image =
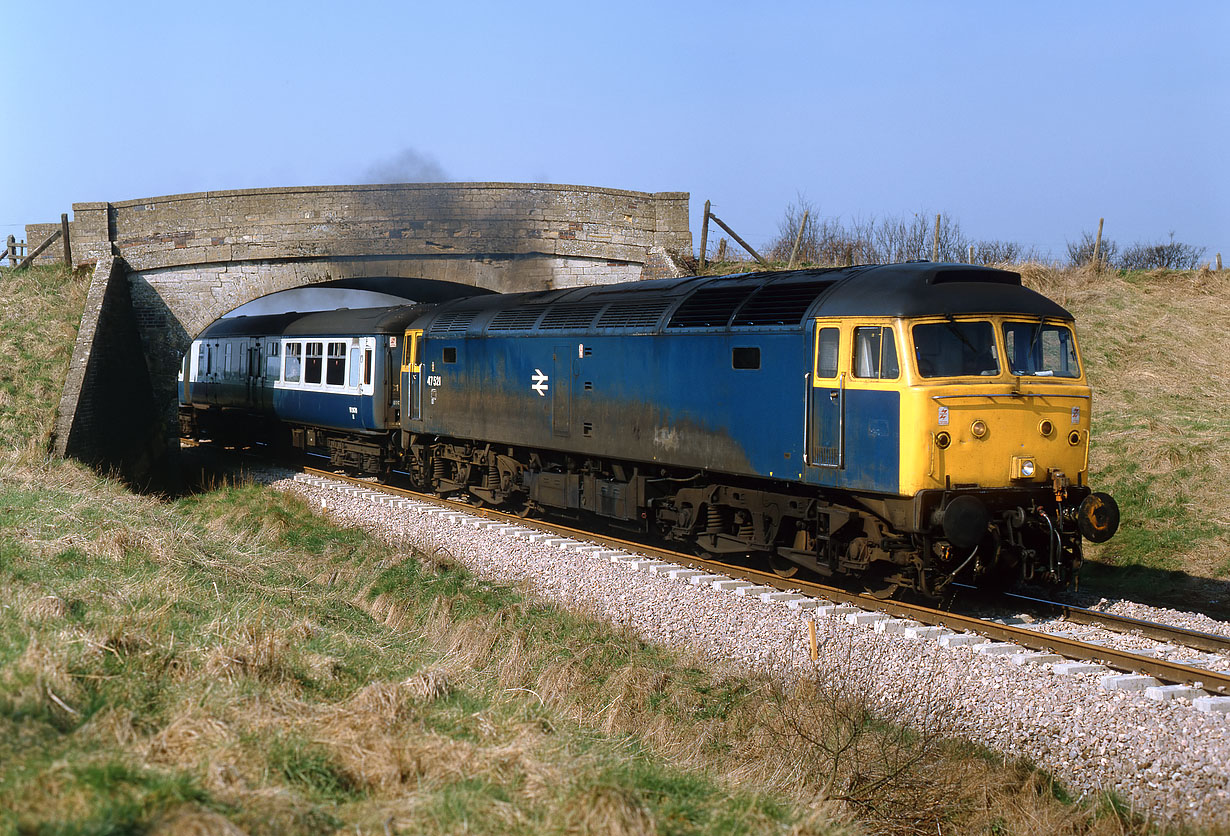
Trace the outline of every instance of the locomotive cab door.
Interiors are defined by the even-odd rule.
[[[846,372],[841,367],[842,330],[838,321],[818,319],[816,323],[812,370],[808,378],[808,405],[805,433],[806,461],[809,466],[841,470],[845,467],[845,424]]]
[[[402,370],[406,388],[404,395],[407,400],[406,418],[410,421],[422,421],[422,394],[423,381],[421,357],[423,330],[407,330],[405,336]]]

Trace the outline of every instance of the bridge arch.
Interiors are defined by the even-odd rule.
[[[685,275],[692,248],[686,192],[651,193],[551,184],[449,183],[281,188],[185,194],[108,203],[75,204],[71,233],[74,263],[97,263],[58,417],[55,444],[57,452],[115,468],[136,479],[176,451],[175,404],[180,359],[195,335],[233,308],[278,291],[301,287],[391,282],[436,298],[480,292],[512,292]]]

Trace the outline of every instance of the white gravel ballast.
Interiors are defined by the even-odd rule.
[[[688,646],[714,661],[793,678],[811,670],[807,619],[815,619],[820,652],[867,662],[858,671],[859,680],[881,694],[921,693],[918,703],[943,714],[950,732],[1009,755],[1029,758],[1081,794],[1112,788],[1139,811],[1173,822],[1230,824],[1230,714],[1197,709],[1198,698],[1149,699],[1143,692],[1113,691],[1099,686],[1105,671],[1063,673],[1055,664],[1014,664],[1011,657],[976,652],[979,645],[960,640],[944,642],[868,618],[866,624],[850,624],[844,612],[825,616],[793,599],[777,600],[717,590],[693,574],[628,561],[612,562],[611,553],[600,548],[564,549],[555,537],[528,537],[520,527],[479,525],[471,515],[428,513],[407,503],[373,501],[359,492],[344,492],[341,485],[272,477],[276,488],[301,493],[339,522],[360,526],[390,541],[426,549],[443,548],[477,577],[526,583],[551,600],[631,627],[647,641],[673,647]]]

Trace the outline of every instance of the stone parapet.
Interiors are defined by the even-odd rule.
[[[205,263],[339,257],[542,255],[646,263],[651,248],[682,255],[691,253],[687,193],[647,193],[549,184],[445,183],[362,186],[301,187],[196,193],[109,203],[75,204],[74,238],[80,243],[82,260],[115,251],[136,271]]]

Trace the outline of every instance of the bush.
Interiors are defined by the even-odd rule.
[[[1085,231],[1078,242],[1067,242],[1068,257],[1070,266],[1077,267],[1088,265],[1092,263],[1096,241],[1096,236],[1092,233]],[[1103,238],[1099,252],[1099,260],[1102,266],[1112,263],[1117,252],[1117,245],[1114,241]]]
[[[1121,268],[1128,270],[1152,270],[1156,269],[1187,270],[1197,269],[1206,251],[1204,247],[1197,247],[1174,240],[1174,232],[1170,232],[1168,242],[1152,244],[1135,244],[1125,250],[1118,263]]]

